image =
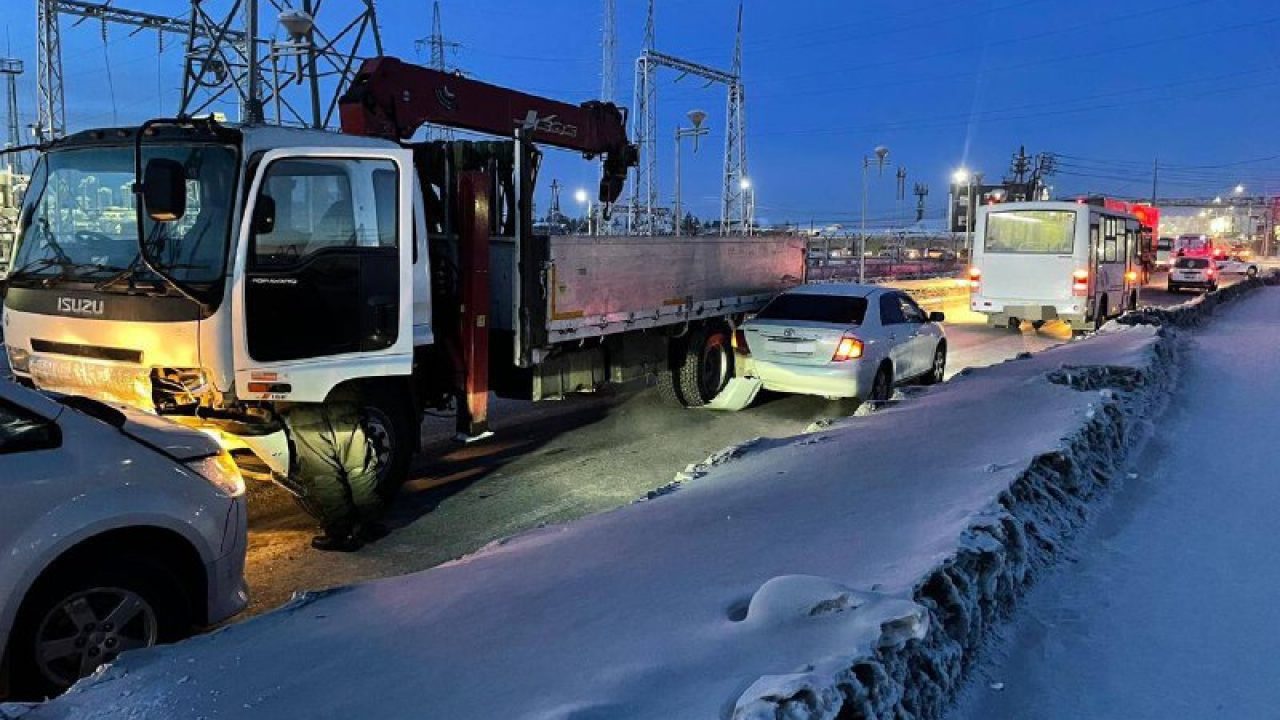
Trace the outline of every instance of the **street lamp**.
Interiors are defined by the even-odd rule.
[[[862,198],[860,223],[861,229],[859,241],[859,283],[865,282],[866,237],[866,223],[868,188],[867,173],[873,159],[869,156],[864,154],[863,161],[862,184]],[[873,150],[878,168],[878,174],[882,175],[890,150],[884,146],[878,146]]]
[[[962,167],[953,172],[952,176],[953,184],[966,186],[966,215],[964,249],[967,257],[972,257],[973,228],[977,206],[975,200],[975,192],[981,185],[983,174],[972,172],[966,168]]]
[[[681,234],[682,215],[681,194],[681,139],[690,136],[693,140],[693,151],[696,155],[699,143],[698,139],[710,131],[702,125],[708,113],[696,109],[688,112],[687,116],[692,124],[692,128],[683,128],[677,127],[675,131],[675,202],[674,233],[678,238]]]
[[[574,198],[581,205],[585,206],[588,225],[588,235],[595,235],[594,219],[593,214],[593,207],[588,192],[584,189],[580,188],[575,191]]]

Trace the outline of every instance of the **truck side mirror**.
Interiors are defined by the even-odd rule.
[[[186,175],[184,166],[179,161],[163,158],[154,158],[149,160],[145,168],[142,191],[144,206],[149,217],[155,222],[170,222],[180,220],[186,212]]]
[[[252,231],[254,235],[269,234],[273,232],[276,218],[276,206],[273,198],[268,195],[260,194],[254,207],[252,221]]]

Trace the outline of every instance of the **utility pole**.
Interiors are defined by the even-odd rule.
[[[923,221],[925,214],[925,199],[929,193],[929,187],[925,184],[915,183],[913,192],[917,198],[916,215],[916,221],[919,222]]]
[[[904,208],[905,203],[907,171],[904,166],[899,166],[896,173],[896,187],[897,217],[898,221],[902,222],[904,226],[907,224]]]
[[[866,220],[868,200],[868,171],[872,161],[870,156],[864,155],[862,166],[862,188],[859,247],[859,283],[865,283],[866,237]],[[879,174],[883,175],[883,169],[889,154],[889,149],[884,146],[877,146],[874,150]]]
[[[16,147],[22,145],[18,108],[17,78],[24,70],[23,62],[17,59],[3,58],[0,61],[0,74],[6,75],[7,114],[7,126],[6,147]],[[10,173],[20,175],[25,174],[22,154],[17,152],[8,153],[8,168]]]
[[[682,233],[681,225],[683,220],[681,189],[681,140],[685,137],[691,137],[693,141],[693,153],[697,152],[700,137],[708,133],[709,129],[702,125],[706,117],[706,113],[700,110],[692,110],[687,114],[693,127],[689,128],[677,127],[675,133],[675,174],[674,233],[678,238]]]

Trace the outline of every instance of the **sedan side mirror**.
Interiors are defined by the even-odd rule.
[[[935,323],[943,323],[945,320],[945,313],[938,311],[933,311],[929,313],[929,321]]]
[[[149,217],[155,222],[169,222],[180,220],[186,212],[186,175],[184,166],[178,161],[165,158],[153,158],[146,164],[142,191],[144,206]]]

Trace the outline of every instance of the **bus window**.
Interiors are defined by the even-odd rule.
[[[1069,254],[1073,252],[1075,231],[1076,213],[1069,211],[1026,210],[992,212],[987,216],[986,231],[984,235],[984,250],[989,253],[1052,254]]]

